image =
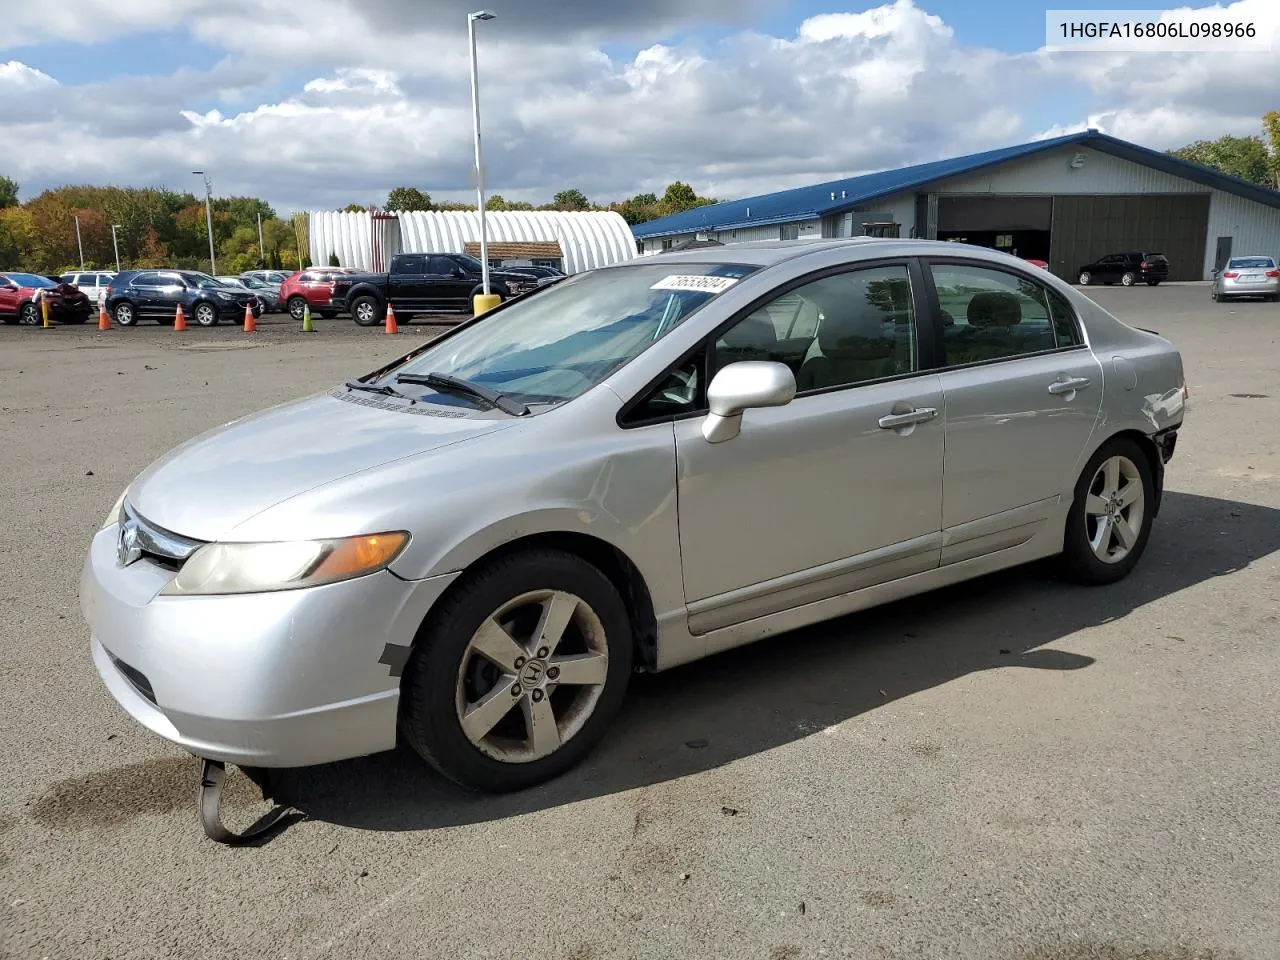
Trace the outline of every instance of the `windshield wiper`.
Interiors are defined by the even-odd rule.
[[[473,382],[442,373],[430,373],[425,375],[405,374],[396,377],[396,382],[428,386],[443,392],[451,392],[475,397],[514,416],[525,416],[530,412],[526,405],[505,395]]]
[[[410,400],[412,402],[416,402],[415,398],[410,397],[388,385],[377,385],[357,380],[346,380],[345,385],[348,389],[374,393],[382,395],[399,397]]]

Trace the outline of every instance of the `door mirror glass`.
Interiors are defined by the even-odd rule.
[[[715,375],[708,387],[707,396],[709,412],[703,424],[702,432],[707,441],[713,443],[722,442],[736,436],[740,430],[742,413],[747,409],[787,405],[794,398],[796,391],[796,378],[788,365],[772,361],[741,361],[728,364]]]

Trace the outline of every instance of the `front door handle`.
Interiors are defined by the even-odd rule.
[[[1071,393],[1086,388],[1090,383],[1090,379],[1081,377],[1079,378],[1069,378],[1052,382],[1047,389],[1050,394],[1057,395]]]
[[[917,408],[907,412],[887,415],[882,417],[878,420],[879,427],[883,429],[893,429],[923,423],[934,419],[937,415],[937,409],[925,407]]]

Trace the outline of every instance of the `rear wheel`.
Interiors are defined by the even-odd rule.
[[[121,302],[116,305],[113,312],[115,321],[117,325],[127,327],[135,325],[138,319],[134,306],[130,303],[126,302]]]
[[[1158,280],[1146,280],[1147,285],[1153,287],[1158,285],[1160,281]]]
[[[477,791],[502,792],[526,788],[558,776],[580,762],[601,739],[621,704],[632,665],[632,636],[626,609],[616,587],[596,568],[577,556],[553,550],[532,550],[502,558],[470,574],[427,623],[408,663],[402,687],[401,729],[406,740],[433,768],[463,786]]]
[[[1135,275],[1131,272],[1125,272],[1121,278],[1121,284],[1125,286],[1132,286],[1136,279]]]
[[[1078,281],[1080,285],[1085,286],[1089,285],[1091,281],[1091,274],[1087,271],[1082,271],[1079,275]]]
[[[295,296],[289,299],[287,305],[287,309],[292,319],[300,322],[303,318],[307,305],[304,298]]]
[[[1156,493],[1154,476],[1147,455],[1135,441],[1127,438],[1116,438],[1107,442],[1093,455],[1080,476],[1066,524],[1062,562],[1067,576],[1082,583],[1101,584],[1115,582],[1128,574],[1139,560],[1149,539]]]

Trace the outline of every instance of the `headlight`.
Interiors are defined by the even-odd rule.
[[[128,490],[127,488],[119,496],[100,528],[100,530],[104,530],[118,522]]]
[[[229,293],[221,291],[215,291],[216,296],[224,300],[233,300],[235,299],[233,295]]]
[[[303,588],[359,577],[383,569],[398,556],[408,542],[410,534],[404,531],[329,540],[247,543],[211,543],[200,548],[186,561],[178,575],[161,592],[167,595],[204,595],[253,593]]]

